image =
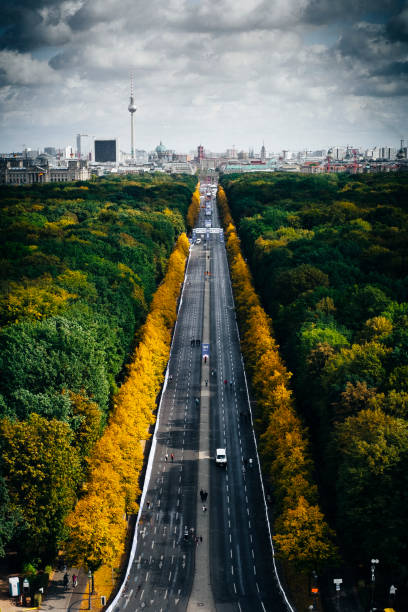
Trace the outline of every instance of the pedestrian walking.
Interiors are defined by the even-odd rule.
[[[207,510],[206,506],[204,504],[202,508],[203,512],[206,512]]]
[[[64,575],[63,580],[64,590],[66,591],[68,589],[69,581],[69,576],[67,572]]]
[[[208,386],[208,380],[206,377],[205,382],[205,386]]]
[[[227,385],[227,381],[228,383],[227,379],[224,379],[224,385]]]
[[[205,494],[202,488],[200,491],[200,496],[202,503],[204,500],[204,494]]]
[[[147,508],[150,509],[150,501],[147,501],[146,504]]]
[[[76,588],[77,586],[77,576],[74,574],[73,573],[72,580],[73,588]]]
[[[203,494],[204,500],[205,501],[206,501],[208,496],[208,492],[206,491],[204,491],[204,496]]]
[[[200,537],[200,543],[204,542],[203,541],[203,537],[201,535]]]
[[[174,462],[174,455],[172,452],[170,456],[171,457],[171,461]]]
[[[168,460],[168,455],[166,452],[165,457],[165,462],[169,461]]]

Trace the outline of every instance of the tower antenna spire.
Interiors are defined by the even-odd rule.
[[[133,116],[137,109],[137,108],[134,102],[133,81],[133,73],[131,73],[130,78],[130,102],[128,108],[129,113],[130,111],[131,119],[131,159],[134,160],[134,123]]]

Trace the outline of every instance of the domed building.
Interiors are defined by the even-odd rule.
[[[156,147],[149,157],[150,161],[163,162],[168,162],[173,160],[174,151],[170,150],[166,148],[162,141],[160,141],[160,144],[156,146]]]
[[[161,140],[160,143],[158,146],[156,146],[155,150],[159,159],[162,159],[165,155],[167,151],[166,152],[166,148],[163,144]]]

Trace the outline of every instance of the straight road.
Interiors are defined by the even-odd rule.
[[[216,372],[211,381],[212,405],[211,416],[212,449],[226,448],[228,463],[225,471],[213,464],[211,470],[211,533],[212,585],[217,611],[245,611],[252,612],[270,610],[282,611],[288,609],[284,603],[274,575],[271,547],[251,419],[228,266],[223,238],[221,233],[211,238],[211,347],[211,366]],[[218,224],[218,216],[215,210],[213,223]]]
[[[203,313],[204,279],[205,259],[200,249],[193,246],[190,253],[168,367],[168,374],[162,397],[159,422],[156,430],[157,443],[148,487],[144,494],[143,510],[137,529],[137,545],[134,560],[121,596],[113,608],[114,612],[140,610],[147,608],[158,612],[168,610],[185,610],[190,594],[194,571],[197,476],[198,431],[200,408],[195,399],[200,397],[201,341]]]
[[[156,432],[157,441],[149,481],[144,490],[134,560],[120,596],[108,612],[134,611],[148,609],[158,612],[187,610],[200,605],[204,611],[228,612],[287,611],[276,581],[250,414],[233,301],[222,231],[211,232],[209,227],[220,228],[214,194],[207,198],[208,185],[201,185],[204,191],[198,225],[206,231],[194,233],[189,258]],[[203,567],[203,554],[209,555],[210,583],[203,590],[198,573],[194,578],[197,543],[197,523],[202,530],[201,504],[197,505],[201,485],[198,481],[199,433],[201,402],[207,412],[210,405],[209,426],[210,482],[206,504],[208,508],[204,545],[200,550],[197,568]],[[209,340],[209,359],[204,365],[202,342],[205,284],[210,288],[206,311]],[[210,590],[207,607],[190,598],[194,579],[194,597],[197,593],[197,580],[201,591]],[[226,469],[215,466],[215,448],[226,448],[228,462]],[[207,432],[201,442],[209,439]]]

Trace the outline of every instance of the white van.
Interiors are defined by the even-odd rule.
[[[223,467],[225,467],[227,463],[226,450],[221,448],[217,449],[216,450],[216,457],[215,462],[216,460],[216,465]]]

